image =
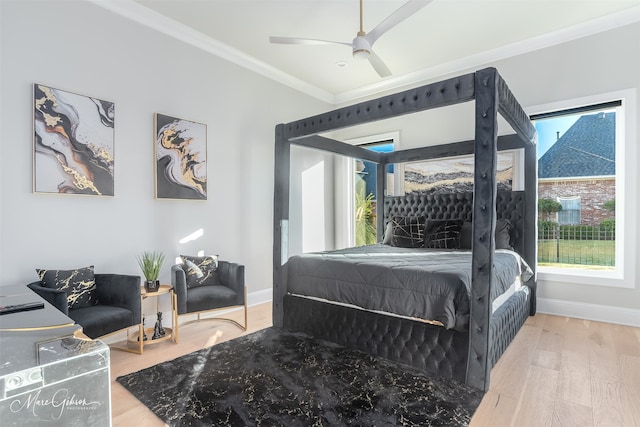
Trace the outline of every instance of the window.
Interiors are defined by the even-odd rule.
[[[630,123],[635,115],[635,90],[596,96],[537,108],[538,113],[531,116],[538,133],[538,268],[541,280],[583,283],[627,287],[633,287],[635,242],[633,238],[624,239],[635,234],[635,224],[630,213],[625,210],[625,197],[636,197],[624,190],[635,183],[634,157],[628,157],[637,150],[630,141],[635,141],[635,125]]]
[[[558,197],[558,202],[560,203],[561,209],[557,214],[558,224],[561,225],[575,225],[580,224],[581,219],[580,215],[581,207],[581,199],[580,195],[575,197],[569,198]]]
[[[355,184],[354,193],[356,210],[355,213],[355,246],[375,244],[377,240],[376,223],[376,207],[378,196],[377,181],[377,164],[373,162],[358,160],[354,160],[355,164]],[[372,151],[385,153],[394,151],[394,144],[393,140],[387,140],[376,142],[359,145]],[[387,165],[387,174],[393,174],[393,165],[391,164]]]
[[[335,248],[341,248],[357,246],[379,239],[374,226],[376,225],[375,210],[375,203],[380,191],[384,191],[386,195],[397,194],[403,181],[397,178],[403,174],[402,165],[387,165],[387,175],[386,188],[378,189],[376,179],[377,164],[344,156],[337,160],[335,193]],[[399,146],[399,131],[343,140],[347,143],[360,146],[364,148],[387,152],[397,150]]]

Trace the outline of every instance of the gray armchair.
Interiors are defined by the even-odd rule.
[[[141,322],[141,282],[139,276],[112,274],[95,274],[96,289],[98,304],[69,310],[66,291],[44,287],[41,281],[33,282],[27,285],[32,290],[53,305],[83,328],[84,334],[93,339],[114,333],[133,326],[139,326]]]
[[[247,330],[247,306],[246,289],[244,279],[244,265],[223,261],[218,261],[216,272],[216,278],[213,282],[189,287],[187,281],[187,275],[182,264],[173,265],[171,269],[171,278],[174,294],[174,304],[176,317],[174,322],[175,338],[177,343],[179,319],[180,315],[197,314],[197,319],[184,323],[183,325],[196,321],[205,320],[200,318],[201,312],[239,307],[244,308],[244,326],[233,319],[217,317],[208,318],[207,320],[223,320],[235,324],[243,330]]]

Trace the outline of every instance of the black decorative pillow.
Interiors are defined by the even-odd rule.
[[[496,221],[495,244],[496,249],[506,249],[513,250],[510,242],[511,238],[510,231],[511,233],[512,225],[510,221],[505,219],[500,219]],[[471,249],[472,235],[472,227],[471,222],[465,222],[462,227],[460,241],[460,249]]]
[[[472,233],[472,222],[465,221],[462,226],[460,234],[460,249],[471,249],[473,236]]]
[[[186,284],[187,288],[193,288],[205,285],[215,285],[219,284],[219,279],[217,273],[218,256],[213,256],[195,257],[191,256],[181,255],[182,263],[183,261],[182,267],[186,275]]]
[[[425,217],[411,216],[413,217],[393,217],[391,220],[393,231],[391,241],[392,246],[398,247],[415,248],[422,247],[424,243],[424,236],[423,236]]]
[[[424,242],[424,247],[428,248],[445,249],[459,249],[460,247],[461,232],[463,221],[461,220],[430,220],[425,223]]]
[[[98,301],[94,272],[94,266],[70,270],[55,270],[35,269],[44,287],[53,289],[64,290],[67,295],[67,303],[69,309],[77,309],[96,305]]]

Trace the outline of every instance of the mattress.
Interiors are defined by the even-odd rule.
[[[469,323],[469,299],[471,284],[471,251],[453,251],[418,248],[400,248],[379,244],[333,251],[312,253],[293,256],[287,261],[287,290],[292,294],[350,305],[369,310],[397,315],[442,324],[445,328],[466,331]],[[515,292],[519,283],[527,281],[531,276],[531,269],[517,253],[507,250],[496,250],[494,260],[495,285],[491,294],[491,300],[500,302],[501,295]]]

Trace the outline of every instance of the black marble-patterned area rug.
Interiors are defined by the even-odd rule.
[[[317,426],[351,425],[358,426],[467,426],[484,393],[454,380],[430,377],[417,370],[328,342],[314,339],[302,334],[268,328],[263,330],[225,342],[137,372],[118,377],[118,381],[167,424],[171,426]]]

